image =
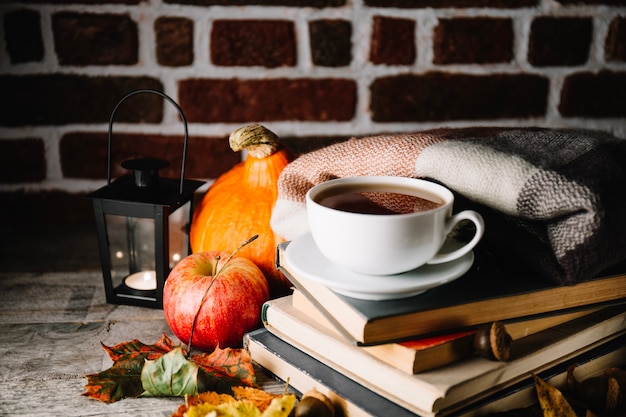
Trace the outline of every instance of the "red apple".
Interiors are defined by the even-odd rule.
[[[230,258],[230,253],[215,251],[190,254],[174,267],[165,283],[163,297],[165,318],[171,330],[183,343],[188,344],[196,314],[197,318],[193,331],[192,346],[198,350],[212,351],[216,348],[239,347],[242,343],[243,334],[260,326],[261,305],[269,299],[269,287],[266,279],[260,269],[248,258],[238,256]]]

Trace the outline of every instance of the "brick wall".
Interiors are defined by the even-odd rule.
[[[195,0],[24,0],[0,4],[0,89],[4,101],[0,115],[0,204],[10,210],[10,217],[28,217],[30,221],[83,221],[89,217],[89,201],[74,198],[104,185],[108,120],[115,103],[132,89],[151,88],[164,91],[181,105],[189,122],[190,150],[187,171],[190,177],[212,179],[241,159],[228,148],[226,136],[240,125],[262,121],[299,152],[352,135],[448,126],[484,125],[578,127],[606,130],[626,139],[626,0]],[[183,130],[174,108],[156,96],[140,95],[128,100],[118,111],[114,128],[114,173],[120,173],[117,163],[134,156],[153,156],[172,159],[173,168],[164,175],[176,176]]]

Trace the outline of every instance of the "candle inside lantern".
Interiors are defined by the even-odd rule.
[[[132,289],[139,290],[155,290],[157,286],[156,281],[156,271],[141,271],[136,273],[132,274],[125,278],[124,282],[126,286]]]

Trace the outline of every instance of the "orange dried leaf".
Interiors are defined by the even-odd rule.
[[[246,387],[240,386],[238,387],[233,387],[233,393],[236,399],[241,400],[246,400],[251,402],[256,405],[259,410],[263,412],[270,404],[274,398],[278,398],[283,395],[277,394],[272,394],[265,391],[264,390],[251,387]]]

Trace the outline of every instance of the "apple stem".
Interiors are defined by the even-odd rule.
[[[202,298],[194,317],[192,324],[188,345],[188,350],[186,354],[187,358],[191,352],[193,335],[199,315],[201,309],[206,299],[213,284],[218,276],[222,271],[228,262],[244,247],[259,237],[259,234],[253,236],[244,242],[239,245],[229,256],[224,262],[218,270],[217,267],[221,258],[218,254],[216,257],[212,272],[213,277]]]
[[[217,270],[217,266],[221,258],[218,254],[215,258],[215,261],[212,267],[211,275],[214,276],[216,275]]]

